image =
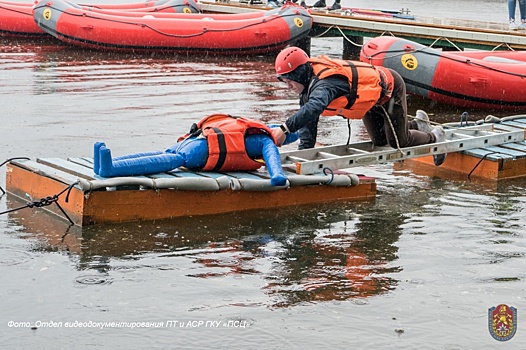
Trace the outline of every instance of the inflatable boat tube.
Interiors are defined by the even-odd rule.
[[[380,36],[372,39],[362,46],[360,61],[393,69],[400,74],[405,81],[408,93],[424,97],[441,103],[468,108],[489,109],[524,110],[526,106],[526,52],[506,51],[466,51],[456,52],[434,49],[409,40],[388,36]]]
[[[99,180],[93,180],[89,181],[85,179],[79,179],[79,187],[84,191],[92,191],[103,188],[123,186],[138,186],[155,189],[170,189],[196,191],[217,191],[227,189],[230,187],[230,182],[228,176],[222,176],[216,179],[203,177],[201,178],[192,177],[185,178],[181,177],[150,179],[152,178],[125,177],[121,177]]]

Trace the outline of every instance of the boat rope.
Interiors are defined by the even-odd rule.
[[[51,205],[51,204],[55,203],[60,210],[72,225],[74,225],[74,223],[64,210],[60,205],[58,201],[61,195],[67,191],[66,198],[63,200],[67,203],[69,200],[69,195],[73,187],[78,184],[78,182],[74,182],[55,195],[44,197],[39,200],[34,200],[32,199],[24,205],[19,207],[10,209],[2,212],[0,212],[0,215],[5,214],[27,208],[39,208]]]
[[[468,179],[471,180],[471,175],[482,162],[486,157],[492,154],[499,153],[501,153],[497,151],[493,151],[486,154],[480,159],[474,167],[469,173],[467,176]]]
[[[346,117],[347,121],[348,137],[347,141],[347,145],[351,144],[350,143],[351,134],[352,130],[351,125],[351,120],[347,118]]]
[[[431,125],[438,126],[443,124],[436,122],[435,122],[430,120],[427,122]],[[410,115],[408,113],[407,117],[414,120],[418,119],[415,117],[417,116]]]
[[[16,9],[11,7],[7,7],[4,5],[0,3],[0,8],[6,11],[9,11],[17,13],[22,15],[27,16],[33,17],[33,15],[29,13]],[[24,4],[20,3],[22,4],[20,5],[26,5]]]
[[[443,40],[447,41],[448,43],[454,47],[459,51],[462,51],[461,48],[460,48],[450,40],[448,38],[444,37],[439,37],[441,38],[437,38],[434,42],[429,45],[430,48],[433,48],[433,44],[434,46],[438,41]]]
[[[448,129],[461,129],[461,128],[469,126],[469,113],[466,111],[460,115],[460,120],[458,124],[458,126],[454,123],[447,123],[443,124],[429,120],[427,121],[430,125],[435,126],[440,126],[444,127]],[[482,123],[480,122],[476,122],[476,124],[491,123],[499,123],[502,121],[498,118],[490,115],[484,119]],[[407,117],[411,119],[416,120],[416,116],[413,116],[408,114]]]
[[[426,54],[431,56],[435,56],[446,59],[456,62],[476,66],[485,69],[504,74],[515,76],[522,78],[526,78],[526,75],[507,71],[500,69],[488,66],[480,63],[474,62],[470,58],[463,59],[451,57],[447,55],[442,56],[441,53],[431,48],[434,52],[423,51],[430,48],[426,46],[419,49],[413,49],[387,50],[379,51],[370,56],[366,56],[370,63],[375,56],[385,54],[383,60],[398,57],[406,54],[410,52],[413,53],[418,53]]]
[[[1,163],[0,166],[1,167],[7,163],[13,160],[30,160],[30,158],[26,157],[12,157],[14,158],[10,158]],[[0,197],[6,194],[5,190],[0,186],[0,191],[3,193],[0,196]]]
[[[498,45],[491,50],[491,51],[495,51],[496,50],[502,46],[504,46],[510,51],[515,51],[515,49],[514,49],[507,43],[502,43]]]
[[[337,29],[340,33],[342,35],[343,39],[355,46],[358,47],[363,47],[363,44],[356,43],[347,36],[345,34],[339,26],[331,25],[333,26],[328,27],[325,31],[317,35],[313,36],[310,37],[315,38],[317,38],[322,37],[332,29]]]
[[[465,111],[465,112],[462,113],[460,117],[460,127],[462,127],[464,122],[465,122],[465,126],[468,126],[469,124],[469,113]]]
[[[327,185],[328,185],[332,183],[334,179],[334,173],[332,169],[327,167],[323,168],[323,173],[324,175],[328,175],[328,172],[331,176],[330,179],[324,184]]]
[[[260,25],[262,23],[267,23],[275,20],[279,20],[288,17],[297,17],[297,14],[285,14],[287,15],[274,14],[267,16],[263,16],[259,21],[239,26],[235,28],[221,29],[208,29],[204,24],[204,28],[201,31],[197,33],[181,35],[182,34],[175,34],[163,32],[149,25],[139,21],[140,19],[136,21],[111,19],[103,18],[99,16],[90,14],[89,12],[83,12],[79,14],[75,13],[71,13],[66,10],[55,9],[52,5],[46,5],[46,6],[57,10],[71,16],[85,18],[85,17],[112,22],[118,23],[138,26],[149,29],[157,33],[168,37],[183,38],[189,38],[203,35],[209,32],[227,32],[236,31]],[[205,20],[203,23],[207,23]]]
[[[388,112],[383,105],[378,105],[383,111],[385,116],[388,121],[392,131],[396,143],[397,149],[403,157],[404,152],[401,149],[397,135],[395,129]],[[392,110],[394,102],[394,100],[390,98],[389,103],[389,110]]]

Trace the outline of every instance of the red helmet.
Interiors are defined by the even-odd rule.
[[[298,67],[308,62],[309,56],[301,49],[297,47],[292,46],[284,49],[280,52],[276,58],[275,64],[276,74],[280,75],[289,73],[293,71]]]

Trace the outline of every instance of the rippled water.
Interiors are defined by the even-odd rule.
[[[32,208],[0,216],[0,329],[3,349],[130,348],[160,349],[248,349],[258,347],[278,349],[487,349],[502,346],[519,349],[526,347],[521,315],[526,309],[525,179],[497,183],[454,178],[429,177],[387,164],[357,170],[377,178],[378,192],[375,201],[158,222],[96,226],[80,229]],[[197,119],[211,112],[224,112],[273,122],[283,120],[295,110],[298,101],[273,78],[273,56],[242,59],[152,55],[144,56],[89,52],[49,43],[0,39],[0,91],[3,101],[0,144],[0,160],[15,156],[48,157],[91,156],[93,141],[104,140],[116,155],[166,148]],[[489,335],[487,323],[488,308],[503,303],[519,309],[518,332],[508,343],[500,344]],[[321,121],[320,141],[328,145],[345,141],[347,137],[346,123],[336,118]],[[455,121],[461,111],[443,107],[431,108],[428,102],[410,98],[411,111],[425,107],[436,121]],[[312,53],[341,54],[340,39],[315,39]],[[25,204],[10,196],[1,196],[0,211]],[[359,122],[353,123],[352,141],[362,140],[365,134]],[[0,169],[0,186],[5,187],[5,169]],[[487,112],[471,111],[478,118]]]

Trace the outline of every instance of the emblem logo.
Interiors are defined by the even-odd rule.
[[[294,18],[294,22],[296,26],[300,28],[303,27],[303,23],[304,24],[302,20],[299,18]]]
[[[418,66],[418,61],[415,56],[414,56],[411,54],[404,54],[401,58],[401,62],[404,67],[409,70],[415,70]]]
[[[50,9],[48,8],[46,8],[43,12],[43,16],[45,20],[50,20],[52,13]]]
[[[499,341],[507,341],[511,339],[515,334],[517,329],[517,312],[516,308],[503,304],[488,309],[488,321],[489,331],[493,338]]]

